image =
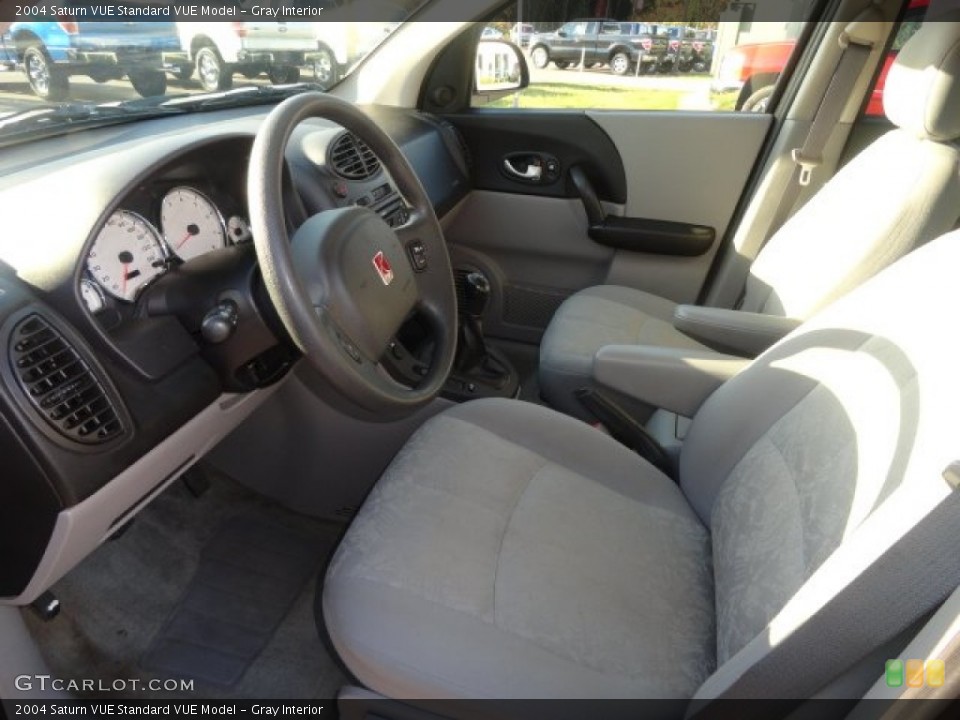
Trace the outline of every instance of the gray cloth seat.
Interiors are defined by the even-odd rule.
[[[397,457],[351,527],[329,570],[324,598],[326,625],[345,663],[372,688],[391,696],[443,697],[462,684],[461,692],[487,697],[618,696],[691,695],[714,667],[714,618],[709,535],[674,482],[603,433],[591,430],[579,421],[533,404],[478,401],[456,407],[427,423]]]
[[[915,251],[813,317],[709,396],[694,417],[680,457],[679,486],[590,425],[533,404],[507,400],[475,401],[446,411],[425,422],[388,468],[352,523],[327,572],[320,602],[323,622],[336,650],[360,682],[378,693],[397,698],[713,698],[843,589],[883,543],[893,542],[951,491],[941,472],[957,458],[956,408],[960,406],[960,335],[954,331],[960,317],[955,278],[960,268],[960,233],[950,234]],[[811,669],[829,648],[828,637],[811,649]],[[881,664],[865,685],[884,672]],[[866,690],[847,684],[846,693]]]
[[[915,247],[952,229],[960,213],[960,151],[950,143],[960,137],[960,120],[956,111],[960,85],[960,23],[939,21],[925,24],[900,52],[884,87],[884,111],[897,128],[880,137],[838,172],[770,238],[750,268],[739,310],[805,319]],[[676,303],[633,288],[604,285],[575,293],[558,308],[541,341],[539,377],[542,395],[553,407],[582,417],[583,411],[572,392],[590,384],[593,355],[606,344],[651,344],[661,346],[704,349],[701,345],[671,326]]]

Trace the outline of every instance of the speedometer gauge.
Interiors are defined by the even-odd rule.
[[[226,238],[222,217],[214,204],[203,194],[189,187],[177,187],[168,192],[163,199],[161,207],[161,227],[168,245],[177,256],[186,261],[225,246]]]
[[[88,270],[104,290],[118,298],[129,301],[133,300],[140,288],[163,272],[165,261],[161,241],[155,228],[141,216],[129,211],[117,211],[111,216],[96,238],[87,259]]]

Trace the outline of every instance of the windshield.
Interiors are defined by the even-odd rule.
[[[336,86],[422,4],[423,0],[218,0],[203,4],[168,0],[121,0],[105,5],[88,0],[61,0],[55,3],[31,2],[14,6],[0,2],[0,118],[56,106],[62,116],[63,105],[78,106],[118,105],[157,106],[174,97],[227,92],[238,88],[282,86],[305,82],[324,91]],[[258,93],[243,92],[237,98],[256,98]]]

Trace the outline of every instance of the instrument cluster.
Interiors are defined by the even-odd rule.
[[[144,209],[117,209],[101,228],[87,256],[84,276],[81,282],[80,293],[88,309],[95,314],[116,303],[134,303],[142,289],[173,267],[219,249],[251,240],[249,225],[236,203],[226,198],[219,204],[207,193],[189,184],[175,184],[141,203]]]

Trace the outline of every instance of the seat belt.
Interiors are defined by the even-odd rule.
[[[814,170],[823,163],[823,153],[849,99],[850,91],[864,68],[875,43],[869,32],[861,32],[862,23],[876,20],[875,9],[871,7],[845,29],[839,39],[842,52],[802,147],[793,149],[791,157],[797,168],[783,196],[769,231],[768,238],[774,234],[787,220],[803,188],[810,184]]]
[[[802,147],[793,149],[790,155],[796,166],[769,227],[766,238],[757,249],[757,254],[789,218],[803,188],[809,185],[814,171],[823,161],[823,153],[848,101],[851,88],[861,73],[877,40],[871,34],[875,32],[873,24],[878,18],[876,8],[871,5],[854,21],[849,24],[840,35],[839,41],[842,51],[816,113]],[[742,308],[747,291],[745,283],[733,307],[738,310]]]
[[[693,701],[687,715],[700,720],[729,713],[729,708],[714,700],[810,698],[870,653],[886,644],[933,612],[960,586],[960,554],[956,549],[960,536],[960,460],[949,465],[942,475],[952,491],[840,591],[714,698]]]

